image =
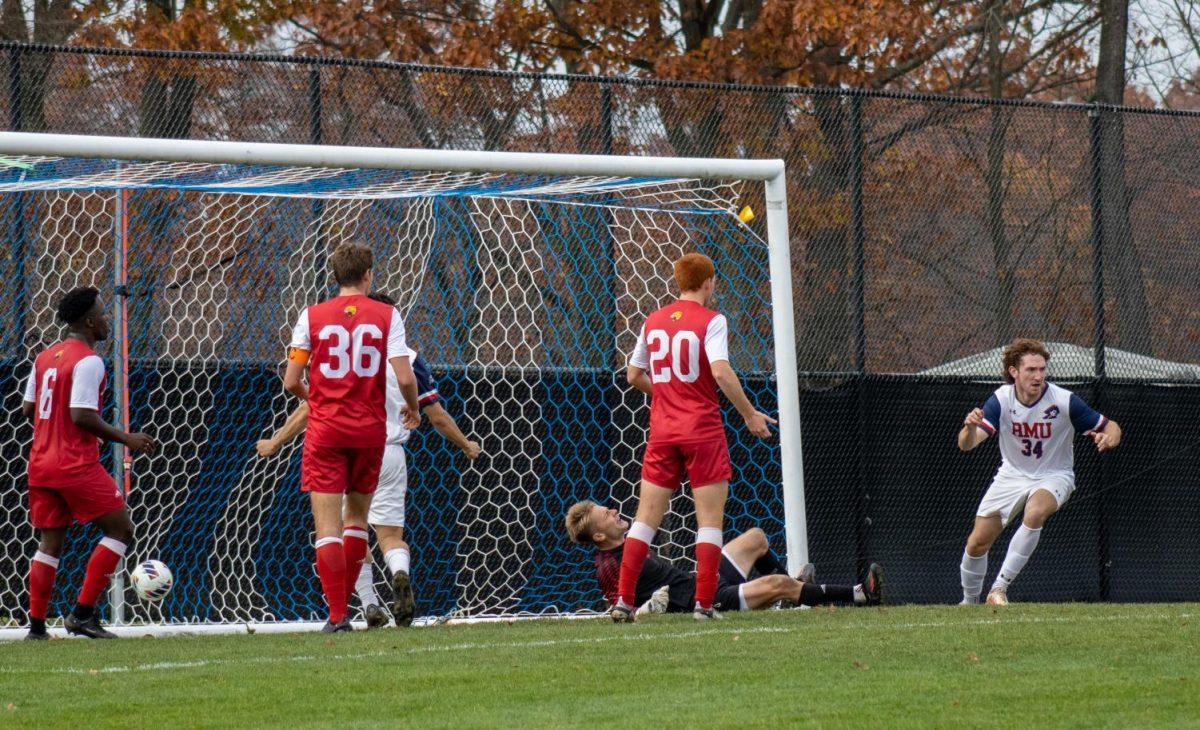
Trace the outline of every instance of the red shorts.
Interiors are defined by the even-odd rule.
[[[80,523],[87,523],[97,518],[125,507],[126,502],[110,474],[97,463],[82,480],[69,485],[52,487],[29,485],[29,503],[32,525],[38,529],[52,529],[69,527],[73,520]]]
[[[730,480],[733,475],[726,438],[722,438],[703,442],[683,444],[663,444],[647,443],[643,459],[642,479],[658,486],[670,489],[679,489],[685,472],[693,488]]]
[[[360,448],[311,445],[307,443],[303,446],[301,472],[301,490],[307,492],[344,494],[350,492],[370,494],[375,493],[378,483],[385,446]]]

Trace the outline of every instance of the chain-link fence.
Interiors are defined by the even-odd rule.
[[[0,118],[12,130],[350,145],[648,155],[778,157],[787,162],[805,465],[811,555],[825,577],[839,581],[875,558],[889,567],[893,597],[903,600],[951,600],[956,596],[958,558],[978,500],[998,459],[994,445],[964,456],[952,444],[960,418],[999,382],[999,346],[1018,334],[1052,341],[1051,375],[1126,427],[1126,443],[1101,459],[1082,441],[1077,448],[1080,489],[1050,530],[1014,593],[1017,598],[1159,600],[1200,597],[1200,583],[1188,569],[1200,555],[1200,505],[1190,467],[1200,466],[1192,408],[1200,399],[1200,249],[1192,241],[1200,222],[1199,114],[1078,105],[519,74],[321,59],[114,51],[0,45],[0,79],[8,79],[7,94],[0,93]],[[23,221],[9,216],[10,255],[2,268],[20,312],[30,257]],[[20,325],[3,332],[6,359],[23,352]],[[761,208],[761,191],[747,185],[742,203]]]

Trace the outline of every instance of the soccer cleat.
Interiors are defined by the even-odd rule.
[[[634,616],[639,619],[644,616],[650,614],[661,614],[666,613],[669,602],[669,586],[662,586],[654,592],[649,600],[637,609]]]
[[[392,578],[391,585],[393,592],[392,614],[398,627],[411,626],[414,614],[414,598],[409,575],[406,571],[397,571]]]
[[[980,599],[978,595],[969,597],[964,596],[962,600],[958,605],[980,605]]]
[[[633,623],[636,619],[635,615],[631,607],[618,600],[618,602],[612,606],[609,613],[610,617],[614,623]]]
[[[377,604],[369,604],[364,609],[363,613],[367,626],[368,630],[383,627],[387,625],[391,619],[383,609]]]
[[[349,619],[350,618],[346,618],[337,624],[327,621],[320,631],[320,633],[326,634],[339,633],[348,633],[354,631]]]
[[[880,565],[876,563],[871,563],[862,584],[863,593],[866,599],[865,605],[872,606],[881,604],[883,599],[882,586],[882,569]]]
[[[94,639],[115,639],[119,637],[101,627],[98,617],[94,615],[84,620],[78,619],[72,611],[64,620],[64,627],[68,633]]]
[[[996,605],[1001,606],[1009,604],[1006,588],[1000,587],[993,587],[989,593],[986,600],[987,605]]]
[[[37,632],[30,630],[23,639],[27,641],[32,641],[49,640],[50,638],[49,634],[44,631]]]
[[[795,577],[797,581],[808,584],[815,584],[816,580],[814,563],[806,563]]]
[[[704,609],[697,605],[696,605],[693,612],[693,619],[697,621],[723,620],[724,616],[712,608]]]

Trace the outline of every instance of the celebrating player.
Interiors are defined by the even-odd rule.
[[[626,536],[620,571],[618,598],[610,614],[614,622],[634,621],[635,591],[654,536],[686,469],[692,487],[698,529],[695,549],[697,566],[693,616],[699,621],[720,616],[712,611],[721,553],[724,507],[732,471],[717,393],[718,386],[737,410],[752,434],[767,438],[774,420],[753,408],[729,362],[727,318],[708,307],[716,286],[715,266],[709,257],[695,253],[685,255],[674,263],[674,276],[682,294],[678,300],[646,317],[626,372],[629,384],[651,397],[649,436],[645,450],[636,519]]]
[[[815,584],[813,564],[807,564],[796,578],[791,577],[770,550],[765,533],[756,527],[732,540],[723,546],[713,607],[721,611],[751,610],[769,607],[781,601],[812,606],[830,603],[878,605],[882,598],[882,570],[878,564],[871,564],[864,583],[853,586]],[[584,499],[568,509],[565,521],[566,532],[573,542],[595,546],[596,578],[606,598],[613,604],[618,600],[618,575],[629,525],[617,511]],[[656,556],[648,556],[636,586],[634,603],[639,612],[691,612],[697,577]]]
[[[105,384],[105,365],[93,347],[108,336],[109,324],[95,288],[83,287],[70,290],[57,305],[57,318],[69,327],[68,337],[37,355],[26,387],[22,413],[34,423],[34,435],[28,463],[29,504],[32,524],[39,533],[39,546],[30,564],[29,581],[30,630],[26,640],[48,639],[45,621],[61,551],[71,522],[94,523],[104,534],[90,556],[76,606],[63,622],[67,632],[95,639],[117,638],[100,625],[94,606],[132,541],[133,526],[121,491],[99,462],[99,440],[120,442],[134,453],[153,453],[156,443],[144,433],[127,433],[109,425],[100,416]]]
[[[402,317],[394,307],[369,299],[373,258],[369,248],[353,244],[342,244],[329,256],[329,265],[340,288],[338,296],[304,310],[293,331],[283,387],[309,404],[308,423],[301,464],[301,490],[309,493],[315,525],[317,569],[330,613],[323,633],[351,631],[346,609],[353,582],[368,551],[367,514],[379,478],[387,434],[386,378],[382,364],[384,356],[392,368],[405,403],[401,408],[405,427],[415,429],[421,421],[416,380],[411,366]],[[301,379],[307,367],[309,386]]]
[[[1051,355],[1040,341],[1019,338],[1003,350],[1003,374],[1007,384],[997,388],[981,409],[975,408],[966,417],[957,438],[960,450],[969,451],[998,431],[1002,462],[977,510],[974,528],[968,539],[961,564],[962,604],[978,604],[987,570],[987,552],[1008,523],[1023,510],[1023,522],[1011,539],[1004,562],[987,597],[987,604],[1007,605],[1007,590],[1036,548],[1045,521],[1066,503],[1075,487],[1073,438],[1077,432],[1091,438],[1100,453],[1118,447],[1122,434],[1119,425],[1096,412],[1076,395],[1047,381],[1047,363]]]
[[[392,612],[398,626],[410,625],[413,617],[414,603],[410,577],[410,548],[404,540],[405,500],[407,485],[406,461],[403,446],[411,436],[401,419],[402,400],[400,389],[393,371],[387,374],[387,439],[377,488],[371,501],[368,522],[375,530],[379,546],[392,577],[393,601]],[[443,406],[429,367],[420,355],[410,349],[411,364],[417,384],[420,409],[436,430],[459,448],[468,459],[474,460],[482,453],[479,444],[467,438]],[[388,618],[379,606],[379,599],[374,587],[374,574],[370,560],[365,558],[354,587],[362,603],[368,627],[373,628],[385,625]],[[309,412],[307,403],[302,403],[288,418],[282,427],[269,438],[257,442],[256,449],[259,456],[270,456],[304,432]],[[372,293],[369,298],[394,307],[396,302],[386,294]]]

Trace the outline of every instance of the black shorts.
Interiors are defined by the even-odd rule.
[[[724,613],[741,610],[740,585],[754,578],[750,576],[743,576],[736,566],[728,557],[723,554],[719,565],[717,589],[714,598],[713,608]]]

